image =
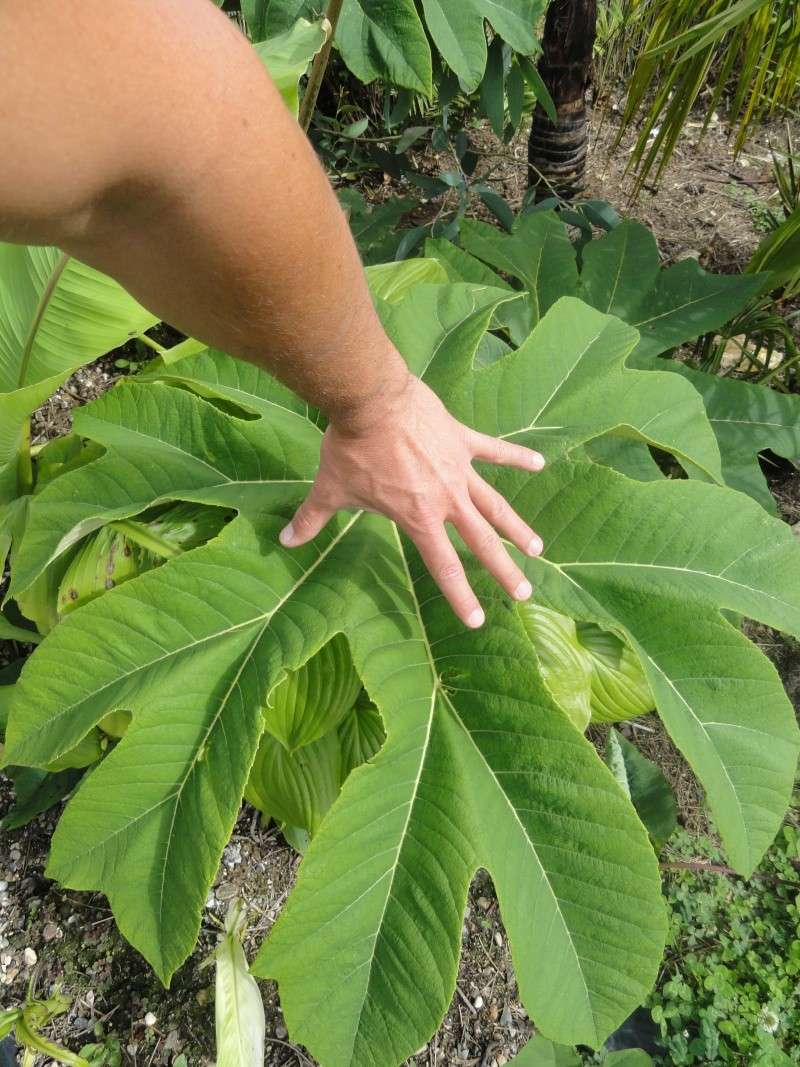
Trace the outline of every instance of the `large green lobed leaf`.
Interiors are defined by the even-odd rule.
[[[524,1002],[540,1030],[559,1042],[599,1045],[642,999],[656,974],[665,932],[655,857],[631,803],[542,682],[517,610],[469,559],[466,564],[488,611],[485,629],[466,633],[454,618],[410,543],[384,518],[359,513],[338,516],[314,543],[289,553],[276,537],[315,471],[320,437],[315,415],[260,373],[208,352],[153,370],[162,380],[119,387],[78,415],[77,429],[107,450],[96,462],[58,477],[35,497],[12,579],[19,592],[83,533],[171,497],[233,507],[240,515],[214,540],[76,610],[47,637],[24,669],[9,716],[8,759],[42,767],[71,749],[108,712],[123,707],[134,712],[129,731],[72,798],[55,834],[49,872],[69,887],[105,891],[123,932],[167,981],[195,944],[204,898],[235,820],[259,742],[263,700],[284,672],[298,668],[337,633],[346,635],[361,681],[382,715],[387,737],[380,751],[350,775],[312,842],[292,898],[257,962],[257,972],[277,977],[290,1031],[327,1065],[399,1064],[432,1034],[453,994],[467,887],[476,867],[487,867],[495,881]],[[543,604],[628,637],[643,665],[661,716],[703,782],[733,863],[748,874],[780,825],[791,791],[799,741],[794,715],[772,666],[721,613],[725,609],[800,635],[800,550],[785,527],[738,493],[701,482],[636,481],[574,455],[601,434],[652,443],[718,475],[719,457],[697,393],[681,377],[625,368],[637,331],[573,299],[556,302],[519,350],[482,369],[472,365],[486,331],[510,292],[465,283],[417,287],[381,311],[398,348],[456,412],[484,430],[541,447],[550,462],[540,476],[487,469],[487,475],[545,539],[545,557],[521,561]]]
[[[498,310],[496,326],[507,330],[514,344],[522,344],[530,329],[561,296],[577,296],[600,311],[614,315],[640,331],[640,341],[627,359],[631,368],[679,372],[701,395],[721,453],[724,482],[754,497],[774,515],[776,507],[758,463],[758,453],[768,448],[793,461],[800,455],[800,399],[749,383],[717,378],[675,361],[657,361],[655,357],[720,327],[733,318],[762,287],[764,275],[719,276],[706,272],[692,259],[664,269],[652,233],[641,224],[629,219],[583,247],[579,271],[577,251],[568,238],[567,228],[552,211],[519,216],[512,234],[505,234],[484,223],[468,219],[461,227],[462,249],[443,240],[427,241],[426,255],[440,261],[452,281],[465,280],[497,287],[509,284],[487,264],[522,286],[522,294]],[[591,449],[596,460],[637,478],[657,476],[644,449],[627,449],[612,456],[608,447]],[[691,476],[708,476],[690,463],[683,463]]]

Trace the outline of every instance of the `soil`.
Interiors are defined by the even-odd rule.
[[[275,828],[261,827],[255,812],[245,805],[206,906],[198,948],[166,991],[118,932],[104,897],[66,891],[44,877],[45,859],[57,812],[43,815],[26,828],[4,836],[0,848],[0,1009],[23,1002],[29,986],[44,996],[59,982],[73,1004],[48,1030],[53,1039],[75,1050],[87,1042],[105,1039],[126,1065],[167,1065],[183,1054],[190,1065],[214,1063],[213,968],[208,964],[224,914],[233,898],[244,900],[251,921],[245,945],[249,958],[267,933],[292,886],[300,860]],[[727,272],[742,268],[763,235],[758,226],[760,204],[773,195],[768,144],[781,141],[778,129],[760,131],[737,161],[732,158],[722,125],[716,123],[698,147],[691,125],[657,191],[645,188],[633,206],[628,201],[631,182],[625,173],[630,137],[612,157],[606,153],[615,135],[615,101],[608,100],[605,121],[596,122],[587,193],[645,221],[653,230],[665,259],[674,260],[697,254],[710,269]],[[518,999],[514,970],[490,878],[480,871],[471,887],[456,996],[438,1033],[408,1063],[429,1067],[499,1067],[511,1060],[533,1029]],[[694,833],[712,832],[698,782],[654,715],[625,725],[644,753],[660,765],[677,794],[681,821]],[[37,414],[33,425],[35,443],[68,431],[73,407],[103,393],[125,369],[115,366],[117,359],[136,357],[128,350],[79,371]],[[513,207],[520,203],[527,184],[525,138],[503,145],[482,129],[473,136],[485,154],[484,168]],[[269,1065],[309,1065],[315,1061],[289,1040],[274,984],[263,981]],[[796,706],[800,710],[800,657],[797,646],[764,627],[749,623],[749,634],[774,661]],[[795,525],[800,518],[800,478],[784,471],[773,478],[773,489],[784,519]],[[0,774],[0,815],[11,805],[11,786]],[[22,651],[7,642],[0,661]]]

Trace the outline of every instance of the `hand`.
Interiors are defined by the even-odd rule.
[[[316,536],[338,509],[360,508],[384,514],[397,523],[414,541],[422,558],[458,617],[470,628],[480,627],[486,617],[468,581],[461,562],[444,526],[451,522],[469,548],[512,598],[525,601],[532,593],[531,585],[503,545],[500,534],[528,556],[538,556],[543,548],[541,539],[510,506],[471,466],[474,459],[531,471],[542,470],[544,457],[530,449],[473,431],[453,418],[435,394],[421,381],[408,374],[398,394],[373,406],[363,423],[330,424],[323,438],[319,471],[311,491],[279,538],[287,548],[304,544]]]

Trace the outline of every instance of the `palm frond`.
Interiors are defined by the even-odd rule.
[[[717,107],[725,101],[730,125],[735,130],[734,151],[739,152],[751,127],[766,116],[791,107],[800,85],[800,7],[795,0],[668,0],[653,5],[644,0],[628,0],[632,14],[645,10],[650,29],[632,75],[617,144],[628,127],[640,116],[644,115],[629,166],[635,168],[637,191],[654,169],[657,183],[675,148],[687,118],[706,87],[712,90],[703,103],[705,113],[704,134]]]

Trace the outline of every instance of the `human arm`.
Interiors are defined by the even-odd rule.
[[[408,532],[462,621],[480,625],[480,608],[444,527],[449,521],[510,595],[525,598],[531,589],[499,538],[498,531],[525,553],[538,554],[542,542],[471,466],[474,458],[537,470],[542,458],[529,450],[477,434],[453,419],[432,392],[409,372],[379,324],[347,224],[313,152],[242,35],[208,0],[30,0],[25,4],[0,3],[0,58],[7,81],[0,109],[0,238],[56,245],[114,277],[154,313],[208,343],[265,367],[329,416],[318,478],[282,539],[290,546],[310,540],[338,507],[364,507],[387,514]]]

